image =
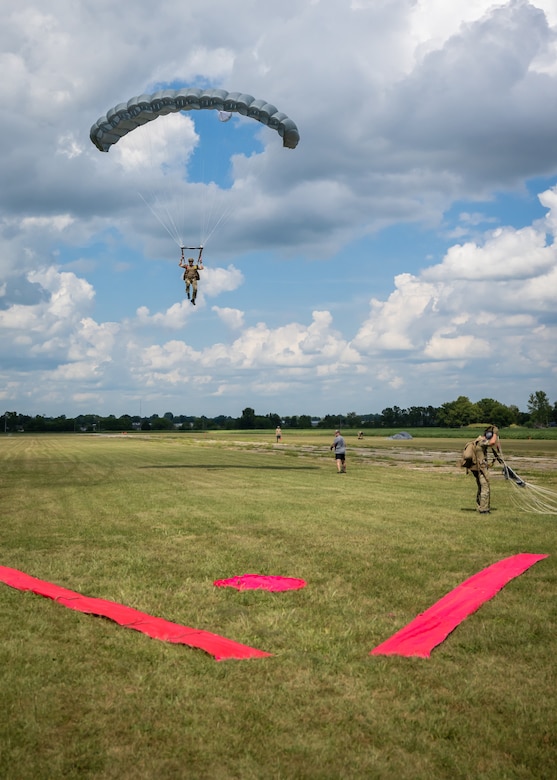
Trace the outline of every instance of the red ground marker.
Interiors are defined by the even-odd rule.
[[[306,586],[306,582],[302,579],[272,575],[244,574],[227,579],[215,580],[213,584],[218,587],[232,587],[242,591],[244,590],[261,589],[275,592],[282,591],[300,589]]]
[[[485,602],[489,600],[511,580],[521,574],[537,562],[549,556],[523,553],[502,560],[490,566],[469,578],[383,643],[371,651],[369,655],[390,655],[413,656],[428,658],[432,649],[442,642],[465,618],[475,611]]]
[[[200,649],[211,655],[218,661],[229,659],[241,659],[270,657],[271,654],[206,631],[192,628],[159,618],[118,603],[98,598],[86,597],[81,594],[33,577],[15,569],[0,566],[0,580],[11,587],[24,591],[29,591],[54,600],[70,609],[107,618],[123,626],[143,633],[153,638],[172,643],[181,644]]]

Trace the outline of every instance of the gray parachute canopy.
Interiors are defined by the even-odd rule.
[[[121,103],[112,108],[94,123],[90,131],[91,142],[101,151],[106,152],[122,137],[136,128],[166,114],[190,110],[211,109],[223,112],[234,112],[254,119],[278,132],[286,148],[293,149],[297,146],[300,136],[296,125],[292,120],[273,105],[263,100],[257,100],[250,95],[218,89],[203,90],[196,88],[185,88],[177,90],[163,90],[150,95],[143,95],[131,98],[127,103]]]

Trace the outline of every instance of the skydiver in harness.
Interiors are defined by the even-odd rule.
[[[199,272],[204,269],[202,258],[203,247],[181,247],[181,258],[179,262],[179,266],[184,269],[183,276],[185,283],[185,288],[188,300],[190,300],[190,285],[192,288],[191,304],[195,305],[197,293],[198,281],[200,279]],[[184,253],[185,248],[199,250],[198,258],[196,264],[194,264],[194,259],[189,257],[186,264]]]

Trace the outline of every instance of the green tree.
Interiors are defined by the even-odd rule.
[[[475,422],[481,422],[478,406],[471,402],[467,396],[460,396],[454,401],[445,403],[440,408],[438,414],[438,421],[441,426],[450,427],[463,427]]]
[[[150,417],[151,429],[154,430],[169,430],[173,428],[173,422],[165,417],[162,418],[155,414]]]
[[[505,427],[509,425],[514,421],[515,417],[510,408],[493,399],[488,398],[479,400],[476,405],[478,408],[481,419],[478,419],[478,422],[492,423],[500,427]]]
[[[224,429],[233,429],[238,427],[238,420],[229,416],[220,415],[214,418],[215,425],[219,428]]]
[[[255,409],[247,407],[242,411],[242,415],[239,421],[239,427],[242,429],[253,429],[256,427],[255,418]]]
[[[127,415],[122,415],[119,419],[119,430],[131,430],[133,427],[133,420],[131,416]]]
[[[367,414],[361,415],[362,427],[369,428],[377,428],[381,427],[383,423],[383,419],[381,414],[376,413],[374,414]]]
[[[528,410],[530,414],[530,420],[535,425],[544,426],[548,426],[552,411],[550,403],[546,394],[544,391],[537,391],[531,394],[528,401]]]
[[[383,422],[384,427],[396,427],[404,424],[403,420],[404,416],[404,412],[397,406],[389,407],[382,410],[382,414]]]
[[[15,411],[9,412],[11,411],[6,411],[3,416],[3,425],[2,427],[4,432],[8,432],[13,430],[15,421],[17,416],[17,412]]]
[[[102,429],[108,431],[112,431],[121,430],[120,423],[118,419],[112,414],[107,417],[104,417],[101,419]]]
[[[69,432],[74,430],[74,418],[68,418],[64,415],[60,415],[60,416],[50,419],[48,427],[50,431],[57,432]]]
[[[204,415],[194,418],[194,422],[193,429],[195,430],[206,431],[209,426],[209,422],[208,418]]]

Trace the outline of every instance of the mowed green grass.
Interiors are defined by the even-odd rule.
[[[492,514],[481,519],[474,511],[475,482],[455,466],[462,442],[438,439],[397,442],[348,436],[348,475],[338,475],[328,447],[332,435],[310,431],[286,435],[282,445],[275,445],[273,432],[251,434],[68,436],[8,436],[0,438],[1,498],[0,563],[89,596],[108,599],[273,653],[272,658],[217,662],[203,651],[157,641],[108,621],[72,611],[47,599],[0,585],[0,776],[5,780],[29,778],[242,778],[555,778],[557,774],[557,560],[557,518],[519,512],[511,498],[512,487],[496,474],[492,482]],[[465,621],[427,659],[369,656],[370,651],[465,579],[490,564],[519,552],[549,554]],[[513,461],[514,441],[504,441],[505,458],[528,480],[557,491],[557,441],[520,441],[518,461]],[[306,579],[306,589],[284,593],[214,588],[212,581],[245,573],[278,574]]]

